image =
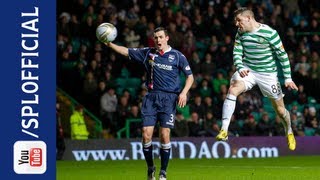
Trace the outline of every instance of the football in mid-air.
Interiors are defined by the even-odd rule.
[[[110,42],[114,41],[117,36],[117,29],[113,24],[109,23],[103,23],[99,25],[96,30],[96,36],[99,41],[104,43],[109,42]]]

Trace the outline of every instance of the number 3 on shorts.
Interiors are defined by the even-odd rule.
[[[169,122],[173,122],[174,120],[174,115],[172,114],[170,114],[170,118]]]

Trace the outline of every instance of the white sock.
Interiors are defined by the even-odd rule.
[[[236,104],[236,99],[237,97],[233,95],[229,94],[227,94],[226,98],[223,105],[222,116],[222,125],[221,129],[227,131],[228,131],[228,129],[232,115],[234,112]]]
[[[285,114],[282,118],[283,124],[286,131],[287,135],[293,133],[291,125],[291,121],[290,114],[287,110],[285,110]]]

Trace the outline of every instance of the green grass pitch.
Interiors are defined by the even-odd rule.
[[[177,159],[171,159],[167,172],[167,179],[172,180],[256,180],[309,180],[320,180],[320,156],[285,156],[287,157],[269,158],[263,158],[223,159],[187,159],[183,160]],[[146,180],[146,166],[144,160],[129,160],[127,161],[89,161],[85,162],[67,161],[57,161],[57,180]],[[160,161],[157,159],[155,163],[157,167],[157,176],[160,168]]]

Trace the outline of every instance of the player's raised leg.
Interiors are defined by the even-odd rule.
[[[274,108],[276,112],[282,120],[282,124],[283,124],[285,129],[285,133],[287,137],[288,148],[291,150],[295,150],[296,146],[296,142],[295,139],[291,125],[291,121],[290,114],[288,111],[285,107],[283,100],[283,98],[278,99],[280,100],[276,100],[270,99]]]
[[[217,141],[218,140],[226,141],[228,138],[228,128],[230,123],[231,117],[235,109],[236,101],[236,96],[229,94],[228,94],[225,100],[223,105],[222,116],[222,125],[221,129],[219,133],[216,137]]]
[[[224,141],[228,140],[228,128],[233,114],[235,109],[237,96],[245,90],[245,85],[243,81],[235,81],[231,80],[232,82],[229,88],[229,90],[223,105],[222,114],[222,125],[221,129],[219,133],[216,137],[216,140],[223,141]]]

